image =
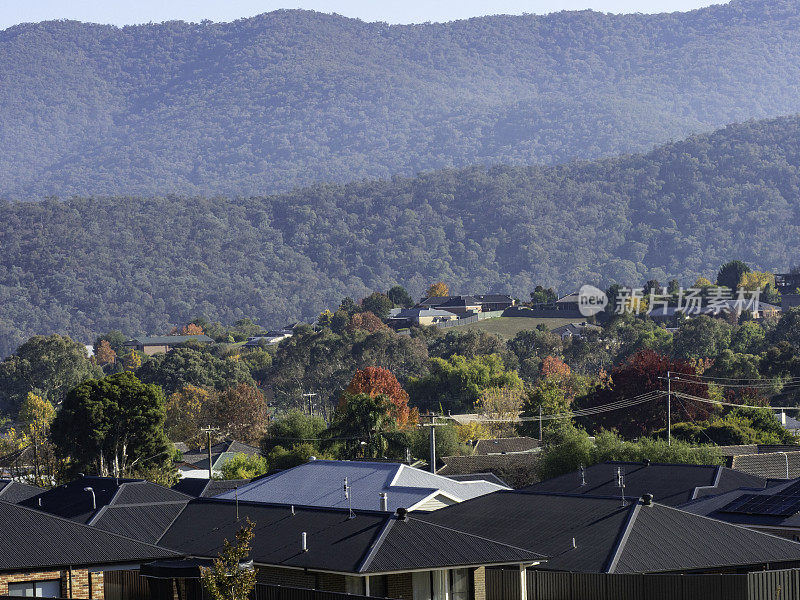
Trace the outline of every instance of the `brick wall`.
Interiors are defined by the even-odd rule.
[[[70,582],[69,571],[65,570],[33,571],[6,573],[0,574],[0,596],[8,594],[8,583],[15,583],[55,580],[61,580],[61,596],[74,598],[104,600],[104,594],[103,573],[89,573],[87,569],[72,569],[71,585],[72,589],[70,591]]]
[[[293,587],[314,588],[316,583],[316,578],[315,574],[300,570],[290,569],[282,569],[270,567],[259,567],[257,573],[257,582],[267,584],[288,586]]]
[[[480,567],[473,570],[473,588],[474,600],[486,600],[486,571],[485,567]]]
[[[401,574],[393,574],[388,576],[388,597],[403,600],[413,600],[413,592],[412,573],[403,573]]]

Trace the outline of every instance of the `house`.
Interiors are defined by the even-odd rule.
[[[578,471],[545,480],[524,489],[526,491],[570,494],[607,497],[627,495],[637,497],[649,492],[662,505],[679,506],[695,498],[722,493],[742,487],[758,487],[763,489],[767,483],[766,479],[721,466],[640,462],[609,461],[590,466]]]
[[[104,576],[106,572],[122,568],[138,568],[141,564],[160,559],[179,558],[180,554],[164,548],[142,542],[9,502],[0,502],[0,596],[75,597],[101,600],[105,598]]]
[[[535,548],[549,558],[533,569],[595,574],[674,573],[713,573],[735,571],[743,572],[800,565],[800,544],[677,509],[655,501],[648,494],[641,498],[625,497],[599,497],[583,495],[524,491],[500,491],[417,517],[425,522],[444,527],[451,527],[522,548]]]
[[[134,349],[150,356],[161,353],[165,353],[170,351],[175,347],[190,341],[194,341],[202,343],[213,343],[213,339],[205,335],[175,335],[173,336],[143,336],[129,340],[124,343],[125,347]]]
[[[8,479],[0,479],[0,501],[8,502],[16,504],[41,493],[46,490],[41,488],[27,484]]]
[[[195,498],[200,497],[213,497],[223,493],[235,490],[250,482],[252,480],[246,479],[225,480],[191,477],[186,477],[179,480],[171,489]]]
[[[523,436],[518,437],[485,439],[478,440],[475,445],[473,451],[474,455],[508,454],[511,453],[530,452],[537,451],[539,447],[539,441],[533,438]]]
[[[258,478],[234,491],[223,493],[217,497],[260,503],[275,503],[314,506],[393,511],[401,507],[413,511],[428,511],[507,488],[484,481],[458,481],[399,463],[325,460],[312,460],[304,464],[266,477]]]
[[[448,477],[481,473],[491,473],[514,488],[526,486],[537,481],[536,470],[539,459],[538,453],[530,452],[444,457],[440,459],[444,465],[437,470],[437,474]]]
[[[579,323],[571,323],[552,329],[551,333],[559,336],[563,340],[571,338],[582,339],[589,332],[598,332],[602,331],[602,327],[584,322]]]
[[[257,455],[261,453],[259,448],[228,439],[211,446],[212,470],[212,475],[220,475],[223,464],[238,454]],[[209,471],[208,448],[194,448],[182,453],[182,460],[178,465],[179,474],[181,478],[209,478]]]
[[[389,318],[390,323],[396,326],[410,326],[412,325],[425,326],[433,325],[438,323],[456,320],[459,317],[452,311],[428,308],[412,308],[400,310],[394,317]]]
[[[397,513],[288,505],[202,498],[191,501],[160,540],[160,545],[195,558],[204,559],[216,557],[225,539],[232,540],[247,518],[256,524],[250,555],[260,583],[409,600],[480,600],[485,598],[484,574],[487,566],[506,565],[519,569],[538,564],[547,558],[534,551],[493,540],[484,534],[464,533],[456,526],[444,526],[426,521],[400,508]],[[200,576],[196,563],[173,564],[156,563],[143,568],[143,573],[167,577],[172,573],[177,577]]]
[[[259,347],[263,345],[274,345],[293,336],[293,329],[284,329],[282,330],[274,330],[268,331],[265,335],[249,337],[243,346],[249,348]]]
[[[697,499],[682,506],[682,510],[787,538],[796,541],[800,540],[800,479],[778,482],[772,481],[766,489],[755,487],[744,487],[724,493]]]
[[[515,300],[508,295],[500,294],[484,294],[482,295],[472,295],[452,296],[430,297],[422,298],[420,302],[415,306],[418,308],[435,308],[448,310],[460,314],[496,311],[502,311],[515,305]]]
[[[138,479],[86,476],[82,476],[63,485],[55,487],[20,501],[21,505],[83,524],[91,523],[106,506],[116,506],[136,504],[155,503],[185,502],[189,500],[189,496],[154,483]]]
[[[782,410],[780,413],[775,415],[781,424],[783,428],[792,433],[795,437],[800,436],[800,421],[796,418],[786,415],[785,411]]]

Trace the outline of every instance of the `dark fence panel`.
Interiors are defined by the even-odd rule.
[[[527,571],[527,600],[764,600],[800,600],[800,568],[791,570],[760,572],[748,574],[716,574],[694,575],[666,574],[591,574],[539,571]],[[519,572],[515,570],[486,569],[486,600],[520,600]]]
[[[257,584],[254,593],[254,600],[386,600],[373,597],[311,589],[289,587],[267,584]]]

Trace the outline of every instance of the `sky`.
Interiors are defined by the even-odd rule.
[[[325,0],[81,0],[0,0],[0,30],[19,23],[58,19],[72,19],[87,22],[122,25],[175,20],[198,22],[204,19],[215,21],[230,21],[283,8],[302,8],[328,13],[335,13],[368,21],[383,21],[391,23],[420,23],[428,21],[442,22],[491,14],[547,13],[562,10],[580,10],[589,8],[604,12],[622,13],[643,12],[647,13],[684,11],[710,5],[723,3],[728,0]]]

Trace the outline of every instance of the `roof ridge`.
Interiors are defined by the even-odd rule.
[[[34,513],[40,517],[45,518],[49,518],[68,523],[79,528],[85,528],[102,535],[108,535],[123,539],[127,541],[162,550],[166,550],[171,552],[175,552],[176,556],[181,554],[171,549],[166,548],[131,538],[118,533],[104,530],[98,528],[49,513],[18,504],[4,503],[0,503],[0,508],[5,505],[27,512]]]
[[[632,507],[626,520],[623,529],[620,534],[610,559],[604,571],[606,573],[613,573],[625,547],[628,539],[641,507],[641,504],[638,500]]]
[[[391,515],[388,515],[382,528],[376,539],[372,544],[361,563],[357,568],[355,572],[365,572],[374,559],[377,553],[384,542],[389,531],[392,527],[395,520]]]
[[[137,502],[118,504],[109,504],[104,506],[98,513],[98,515],[107,508],[122,508],[138,506],[158,506],[176,504],[183,504],[193,499],[191,498],[184,500],[171,500],[147,502]],[[97,516],[94,516],[91,521],[96,520]]]

